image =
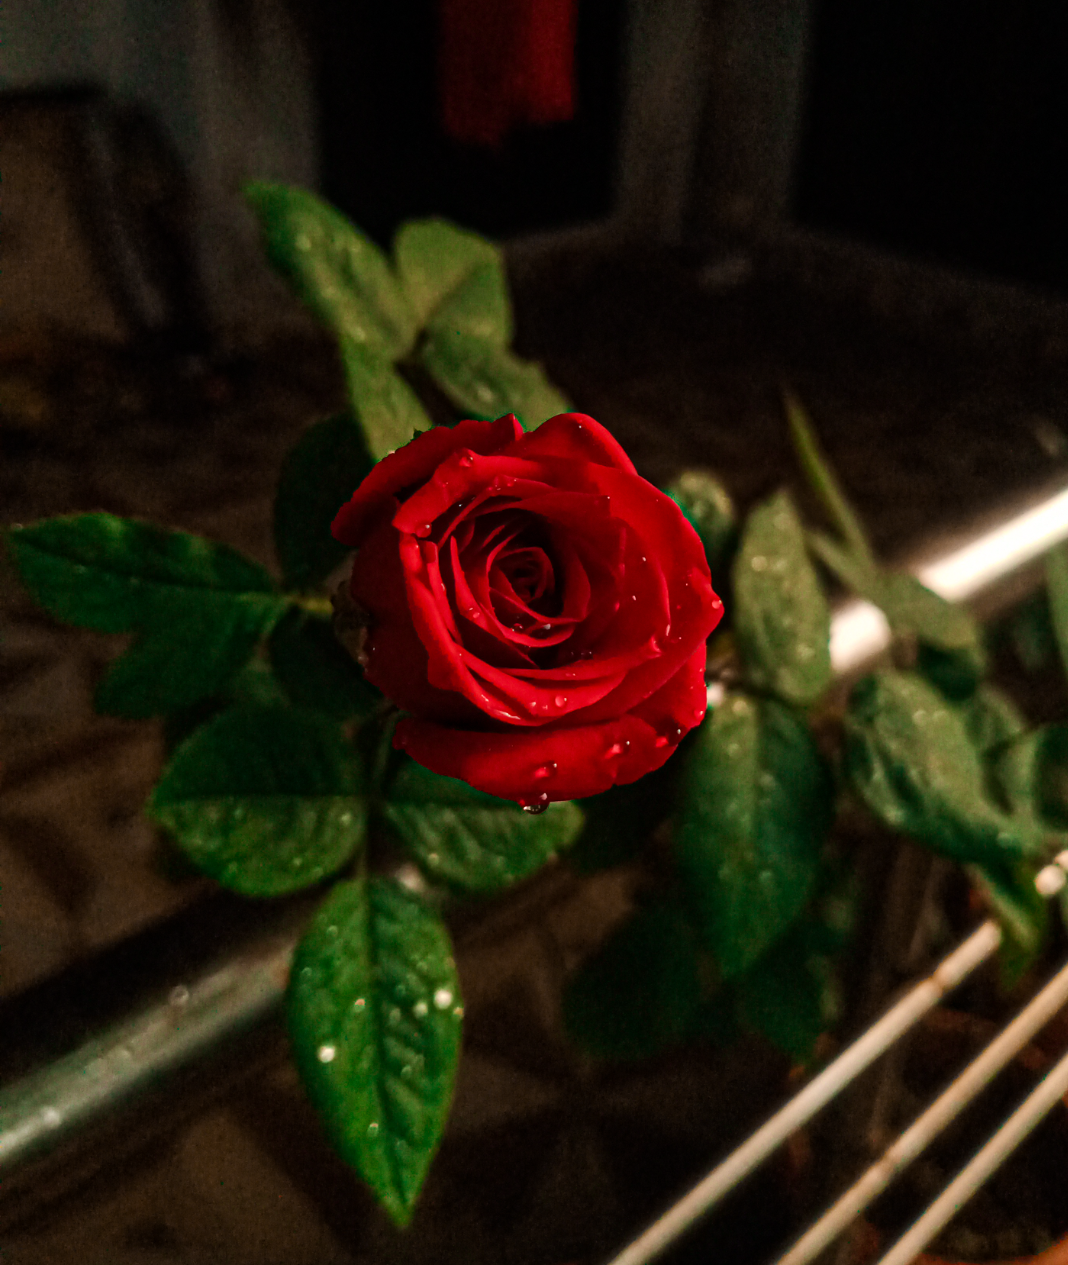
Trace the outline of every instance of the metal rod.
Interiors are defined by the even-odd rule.
[[[1066,1054],[912,1226],[876,1265],[908,1265],[953,1217],[1063,1097],[1068,1090],[1068,1054]]]
[[[923,981],[914,987],[817,1076],[688,1193],[611,1260],[607,1265],[648,1265],[701,1218],[778,1147],[927,1013],[1000,945],[1002,934],[993,919],[983,923]],[[1066,885],[1067,849],[1035,876],[1036,889],[1047,899]]]
[[[1016,1018],[914,1122],[840,1199],[777,1261],[775,1265],[805,1265],[835,1239],[926,1147],[990,1082],[993,1078],[1028,1041],[1068,1001],[1068,968],[1067,964]]]
[[[909,992],[684,1197],[611,1261],[609,1265],[645,1265],[668,1247],[837,1094],[997,949],[1002,935],[996,923],[988,919],[935,969],[933,973]]]

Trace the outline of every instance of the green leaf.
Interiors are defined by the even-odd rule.
[[[1035,735],[1035,747],[1034,762],[1035,778],[1034,785],[1036,811],[1046,820],[1061,830],[1068,830],[1068,724],[1056,724],[1043,727]]]
[[[714,578],[726,567],[738,543],[738,527],[733,504],[728,492],[714,475],[704,470],[685,470],[664,490],[680,507],[700,538]]]
[[[462,1012],[459,985],[446,928],[431,909],[399,885],[383,880],[338,883],[317,914],[295,953],[288,994],[288,1017],[295,1058],[305,1086],[341,1156],[361,1174],[397,1223],[407,1225],[445,1125],[459,1056]]]
[[[758,688],[768,690],[788,702],[804,706],[816,700],[830,682],[830,616],[827,601],[806,551],[803,529],[792,502],[787,493],[781,492],[750,513],[733,570],[735,635],[750,681]]]
[[[172,833],[182,849],[198,868],[241,895],[274,896],[309,887],[343,867],[363,843],[366,827],[364,779],[357,754],[338,725],[317,714],[283,707],[246,707],[227,710],[193,733],[177,750],[147,804],[148,816]]]
[[[1008,619],[1008,637],[1016,655],[1027,672],[1037,672],[1049,664],[1057,652],[1056,639],[1053,629],[1047,593],[1040,593],[1022,604]]]
[[[538,365],[521,359],[508,350],[460,331],[436,331],[427,340],[422,353],[423,363],[439,386],[466,417],[487,420],[512,412],[529,431],[550,417],[570,411],[571,404],[548,380]]]
[[[960,707],[969,738],[980,753],[985,756],[1019,739],[1027,730],[1027,722],[1011,699],[1001,690],[991,684],[984,684]]]
[[[268,645],[274,672],[290,700],[297,706],[319,711],[340,721],[368,715],[382,702],[382,695],[365,680],[357,664],[338,642],[329,620],[293,607],[273,630]]]
[[[267,572],[229,546],[103,513],[49,519],[28,527],[10,529],[6,539],[23,580],[34,598],[58,619],[102,632],[138,631],[140,637],[112,668],[97,698],[102,709],[137,718],[178,709],[218,690],[245,661],[286,607]]]
[[[827,955],[813,950],[811,930],[806,923],[793,931],[734,985],[744,1025],[762,1033],[775,1045],[797,1061],[806,1063],[811,1059],[818,1037],[838,1019],[839,996],[830,961]]]
[[[1007,858],[1038,851],[1041,844],[1028,815],[1003,813],[988,796],[981,756],[970,740],[962,715],[919,676],[909,673],[887,672],[864,679],[852,692],[845,719],[845,768],[850,779],[872,811],[890,827],[910,835],[934,850],[964,862],[1003,863]]]
[[[420,326],[425,326],[435,311],[467,281],[476,270],[493,269],[501,276],[498,289],[507,295],[502,252],[498,246],[484,238],[440,218],[408,221],[398,230],[393,247],[396,268]],[[502,345],[511,340],[510,332],[498,340]]]
[[[970,877],[984,895],[1002,929],[1003,938],[999,954],[1003,986],[1012,988],[1039,958],[1044,947],[1049,929],[1049,911],[1047,902],[1040,894],[1035,885],[1036,868],[1032,863],[1007,861],[1000,864],[976,865],[968,867]]]
[[[973,657],[980,675],[985,669],[985,659],[978,624],[965,608],[950,603],[923,585],[916,576],[900,572],[887,572],[880,577],[879,588],[873,598],[884,611],[895,635],[912,634],[920,642],[944,652],[957,652]]]
[[[416,336],[416,317],[383,252],[336,210],[306,190],[276,184],[251,183],[244,188],[245,197],[258,218],[268,259],[299,297],[330,330],[395,360],[410,350]]]
[[[814,529],[810,529],[805,532],[806,543],[811,551],[848,590],[877,604],[880,596],[879,585],[880,574],[875,568],[874,563],[870,564],[857,556],[830,535]]]
[[[320,421],[307,429],[287,456],[282,467],[274,505],[274,542],[286,585],[303,591],[325,579],[351,551],[331,536],[332,520],[374,466],[358,423],[346,413]]]
[[[131,718],[147,718],[179,711],[224,690],[248,662],[253,651],[286,606],[281,601],[266,609],[237,601],[230,606],[206,612],[202,607],[177,605],[164,623],[162,613],[157,614],[154,624],[136,637],[132,645],[112,664],[96,691],[94,701],[97,712]]]
[[[527,814],[514,803],[478,792],[460,781],[435,774],[412,761],[404,761],[388,788],[382,813],[428,875],[464,892],[484,894],[502,889],[531,874],[575,839],[584,824],[581,810],[572,802],[556,802],[538,815]]]
[[[397,373],[384,355],[343,337],[341,341],[341,352],[351,407],[360,424],[368,450],[376,462],[410,441],[415,434],[431,427],[431,421],[415,393],[405,380]]]
[[[1068,675],[1068,546],[1062,544],[1049,551],[1046,557],[1045,571],[1051,623],[1056,644],[1066,675]]]
[[[813,890],[819,866],[821,846],[833,817],[833,785],[805,724],[783,705],[738,694],[728,697],[707,719],[684,757],[675,844],[676,859],[708,943],[725,978],[740,974],[765,954],[799,916]]]
[[[632,1060],[651,1057],[687,1037],[702,1005],[697,938],[682,909],[665,899],[641,909],[570,979],[564,992],[563,1009],[565,1024],[571,1037],[592,1056],[609,1059]]]
[[[791,392],[785,391],[783,398],[792,440],[800,463],[809,483],[845,542],[856,566],[872,573],[876,566],[873,551],[857,516],[844,494],[827,459],[820,449],[809,416],[799,401]]]
[[[500,261],[480,265],[471,271],[462,283],[441,305],[430,320],[429,329],[446,335],[460,333],[482,340],[491,345],[505,349],[510,343],[514,333],[511,307],[504,271]]]

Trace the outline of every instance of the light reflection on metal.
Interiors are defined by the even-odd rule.
[[[982,532],[968,543],[911,569],[920,581],[949,602],[967,602],[1039,558],[1052,547],[1068,539],[1068,490],[1061,490],[1024,511],[1013,514],[997,526]],[[837,675],[850,675],[889,648],[891,631],[882,612],[870,602],[854,599],[836,611],[831,634],[831,664]]]
[[[270,927],[282,928],[286,918],[264,909],[263,933],[242,950],[199,976],[170,986],[161,980],[160,1000],[133,1012],[116,1025],[94,1035],[70,1053],[0,1090],[0,1180],[11,1177],[25,1162],[42,1157],[164,1081],[181,1068],[189,1066],[279,1011],[295,938],[288,926],[269,943]],[[1031,510],[1010,515],[1002,525],[919,569],[917,573],[939,593],[962,600],[973,597],[1068,536],[1068,491],[1061,491]],[[838,612],[832,624],[832,666],[840,675],[853,672],[887,645],[885,619],[867,603],[849,603]],[[990,922],[965,943],[982,948],[973,966],[994,951],[999,932]],[[719,700],[723,687],[711,685],[710,704]],[[650,1259],[624,1253],[617,1263]]]

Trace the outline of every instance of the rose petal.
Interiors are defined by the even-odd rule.
[[[346,505],[341,508],[333,522],[332,533],[341,543],[358,548],[371,529],[375,519],[397,493],[408,487],[424,483],[451,453],[466,447],[481,455],[496,452],[524,433],[515,416],[507,415],[493,422],[463,421],[454,427],[435,427],[423,432],[376,464]]]
[[[624,716],[603,724],[568,728],[545,727],[492,733],[464,731],[413,717],[400,720],[393,743],[433,772],[460,779],[489,794],[535,805],[596,795],[615,785],[633,781],[661,766],[674,748],[656,745],[657,733],[647,722],[635,716]]]
[[[514,455],[526,458],[545,456],[609,466],[634,474],[635,468],[629,457],[607,429],[585,414],[571,413],[558,415],[542,423],[535,431],[521,436],[503,452],[507,455]]]
[[[387,519],[383,520],[356,555],[350,586],[353,599],[369,613],[370,621],[365,645],[367,678],[401,708],[435,719],[457,723],[477,723],[484,718],[482,712],[462,697],[451,691],[437,690],[429,681],[427,652],[413,625],[403,573],[398,561],[398,535]]]

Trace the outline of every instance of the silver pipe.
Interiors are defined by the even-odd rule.
[[[184,981],[161,985],[158,997],[85,1039],[66,1055],[0,1088],[0,1181],[7,1179],[29,1160],[42,1158],[122,1105],[131,1104],[174,1074],[279,1011],[296,937],[287,918],[264,909],[262,926],[280,928],[277,939],[266,946],[263,932],[225,960]],[[925,566],[932,583],[959,598],[975,597],[1068,536],[1068,491],[1061,489],[1023,511],[1013,510],[993,529],[978,533],[964,549],[948,550]],[[851,672],[873,653],[871,639],[857,636],[856,602],[838,612],[832,624],[832,662],[839,673]],[[986,955],[993,951],[997,928],[990,924],[980,932]]]

